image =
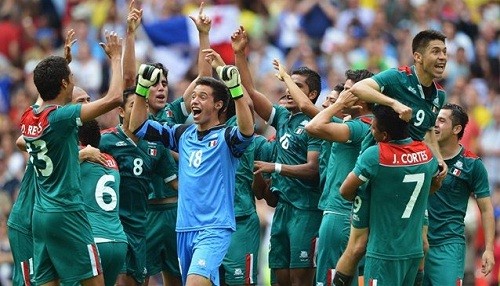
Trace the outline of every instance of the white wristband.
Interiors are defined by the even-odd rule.
[[[275,173],[276,173],[280,174],[282,169],[282,164],[280,163],[275,163],[275,169],[274,167]]]

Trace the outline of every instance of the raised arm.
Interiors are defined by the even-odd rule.
[[[401,119],[407,121],[411,120],[412,112],[411,108],[410,108],[396,100],[381,93],[380,88],[377,82],[371,78],[367,78],[360,81],[356,83],[348,90],[354,94],[354,95],[367,102],[375,103],[388,106],[392,108],[399,114]]]
[[[342,91],[335,103],[320,112],[313,118],[310,121],[305,128],[309,135],[318,138],[330,141],[341,142],[347,142],[350,137],[350,130],[346,124],[342,123],[331,122],[332,117],[340,111],[347,107],[352,105],[358,99],[350,92]]]
[[[67,33],[64,46],[64,56],[68,64],[71,63],[72,59],[72,55],[71,50],[72,45],[76,42],[76,39],[73,38],[75,34],[75,32],[73,29],[69,29]]]
[[[237,68],[240,72],[241,80],[243,86],[247,91],[253,103],[253,106],[258,115],[263,119],[267,121],[271,114],[273,107],[272,102],[264,95],[258,91],[256,89],[253,83],[252,77],[248,66],[248,62],[246,58],[245,51],[248,45],[248,37],[244,29],[241,25],[240,27],[231,37],[232,43],[232,47],[235,53],[235,60]]]
[[[136,97],[131,112],[129,126],[129,130],[134,132],[146,121],[148,117],[148,113],[147,104],[146,100],[149,94],[149,88],[157,83],[160,77],[161,70],[150,65],[142,64],[139,69],[138,74],[139,74],[137,86],[135,92],[137,96]]]
[[[136,71],[135,41],[135,33],[137,28],[140,24],[142,17],[143,10],[135,9],[135,0],[131,0],[129,6],[128,14],[127,19],[127,26],[123,59],[123,85],[124,89],[135,85]]]
[[[184,103],[188,112],[192,111],[191,110],[190,101],[191,103],[191,95],[196,85],[196,81],[201,77],[206,76],[212,77],[212,68],[209,63],[205,62],[205,55],[202,51],[210,48],[209,36],[209,32],[211,28],[211,20],[204,12],[204,2],[201,1],[199,11],[197,17],[189,16],[196,26],[198,31],[199,39],[198,64],[198,77],[193,80],[183,94]]]
[[[122,39],[120,39],[114,31],[110,33],[106,33],[106,43],[99,43],[109,58],[111,67],[111,78],[109,88],[107,94],[102,98],[87,104],[82,105],[80,118],[84,122],[89,121],[117,107],[123,102],[123,85],[121,61],[122,51]]]
[[[276,76],[285,83],[293,99],[297,104],[300,110],[309,117],[312,118],[316,116],[320,111],[313,103],[309,97],[302,91],[292,79],[290,75],[286,71],[284,67],[280,63],[277,59],[273,60],[273,65],[277,72]]]

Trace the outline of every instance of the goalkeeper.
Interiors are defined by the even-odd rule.
[[[251,142],[254,131],[252,114],[245,100],[240,100],[243,96],[239,73],[235,66],[218,66],[217,72],[222,81],[207,77],[199,78],[192,93],[191,108],[195,125],[175,125],[171,127],[147,119],[147,111],[146,100],[149,88],[157,81],[160,71],[153,66],[143,65],[139,68],[137,95],[131,114],[130,127],[138,137],[151,141],[159,141],[169,148],[179,153],[179,199],[176,229],[177,233],[177,247],[183,284],[189,286],[198,285],[202,286],[219,285],[219,268],[230,244],[231,234],[235,231],[234,194],[235,174],[239,158]],[[219,116],[225,109],[229,100],[234,100],[237,118],[237,127],[228,127],[220,124]]]

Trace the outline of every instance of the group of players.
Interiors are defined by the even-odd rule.
[[[346,71],[346,80],[329,94],[321,111],[315,106],[321,87],[319,74],[305,66],[289,73],[277,60],[273,62],[278,77],[287,87],[282,104],[274,104],[254,86],[246,55],[249,40],[242,26],[231,37],[236,66],[227,66],[216,52],[210,49],[209,36],[211,21],[203,12],[203,3],[197,16],[191,17],[199,32],[198,76],[179,99],[167,104],[168,85],[167,70],[160,64],[144,64],[136,71],[135,32],[141,21],[142,13],[131,0],[124,45],[115,33],[107,33],[103,48],[109,58],[112,73],[107,94],[94,102],[75,84],[69,68],[73,31],[69,31],[65,45],[66,57],[51,56],[41,61],[34,70],[34,81],[40,95],[39,101],[24,113],[18,146],[30,153],[30,157],[19,195],[8,221],[9,235],[15,263],[14,280],[16,285],[147,285],[149,276],[162,273],[164,285],[256,285],[260,236],[254,198],[262,199],[275,208],[271,231],[269,261],[274,285],[358,285],[358,274],[374,285],[457,285],[463,280],[465,248],[463,219],[470,194],[474,194],[481,212],[486,246],[482,259],[482,271],[486,276],[493,267],[494,220],[486,171],[479,158],[458,144],[468,120],[466,112],[459,106],[445,103],[445,91],[434,81],[442,77],[446,64],[445,36],[438,31],[424,30],[413,38],[414,66],[384,71],[375,75],[366,70]],[[277,130],[275,142],[254,134],[253,111]],[[101,132],[95,118],[117,107],[120,111],[120,125]],[[183,124],[192,112],[194,124]],[[214,68],[219,79],[211,77]]]

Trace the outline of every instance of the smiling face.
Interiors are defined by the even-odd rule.
[[[223,106],[222,100],[214,101],[213,88],[207,85],[202,85],[198,84],[194,89],[191,95],[191,111],[192,109],[194,123],[198,125],[198,129],[201,131],[206,130],[218,124],[219,124],[218,115],[219,111]]]
[[[436,120],[434,129],[437,142],[441,144],[442,143],[457,135],[461,129],[460,125],[454,127],[451,116],[453,111],[449,109],[441,109]],[[460,130],[457,129],[460,128]]]
[[[155,85],[150,87],[148,101],[149,108],[151,113],[155,114],[165,107],[167,103],[168,87],[168,83],[166,78],[164,74],[160,72],[160,78],[159,82]]]
[[[419,78],[422,83],[427,86],[435,79],[439,79],[443,77],[443,74],[446,66],[447,60],[447,50],[446,46],[444,42],[440,40],[431,40],[428,44],[422,51],[416,51],[414,54],[415,63],[424,74],[419,74]]]

